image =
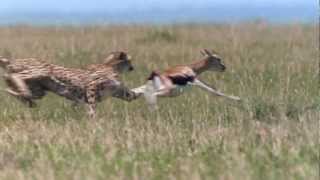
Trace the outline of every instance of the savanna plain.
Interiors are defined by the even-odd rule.
[[[18,58],[34,57],[65,66],[82,68],[91,63],[101,62],[108,53],[115,50],[126,50],[132,57],[135,70],[121,75],[122,81],[131,88],[136,87],[144,83],[151,70],[157,69],[161,70],[177,64],[186,64],[201,58],[200,50],[204,48],[212,49],[220,54],[227,68],[225,72],[208,72],[201,74],[200,79],[215,86],[225,93],[240,96],[243,101],[237,102],[214,96],[197,88],[190,90],[185,94],[176,98],[163,98],[159,100],[159,110],[150,112],[142,97],[129,103],[111,97],[98,105],[98,117],[95,121],[87,118],[84,107],[72,108],[70,102],[53,94],[49,95],[38,102],[38,107],[29,109],[1,90],[0,98],[0,179],[183,179],[219,179],[224,180],[247,179],[302,179],[315,180],[319,178],[319,126],[320,112],[319,77],[318,26],[310,24],[293,24],[285,25],[260,22],[249,23],[200,25],[191,24],[154,26],[147,25],[63,26],[40,27],[26,26],[0,26],[0,52],[2,56]],[[0,88],[4,90],[5,84],[1,79]]]

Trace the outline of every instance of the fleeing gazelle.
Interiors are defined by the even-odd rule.
[[[197,86],[214,94],[215,95],[225,97],[234,100],[238,101],[241,99],[239,97],[226,95],[215,88],[211,86],[211,87],[205,83],[199,80],[197,76],[206,71],[214,71],[223,72],[226,68],[221,59],[217,54],[209,52],[207,49],[200,51],[204,57],[197,61],[188,65],[181,65],[170,68],[161,73],[157,71],[153,71],[149,77],[146,84],[136,88],[132,89],[132,91],[139,95],[144,95],[148,104],[152,106],[153,108],[156,107],[157,101],[157,97],[174,97],[182,94],[187,86]]]

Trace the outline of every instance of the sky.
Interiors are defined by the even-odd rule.
[[[89,23],[99,23],[103,22],[110,23],[116,22],[131,23],[149,23],[192,22],[216,22],[239,21],[261,18],[275,22],[316,22],[319,8],[318,0],[0,0],[0,24],[14,24],[25,23],[38,24]]]
[[[317,0],[219,0],[154,0],[1,0],[0,11],[3,12],[31,11],[32,12],[46,11],[69,12],[77,12],[104,11],[119,11],[131,9],[165,8],[168,9],[178,7],[183,5],[197,7],[220,5],[226,5],[230,4],[235,5],[262,6],[295,6],[299,5],[306,6],[313,6],[317,7]]]

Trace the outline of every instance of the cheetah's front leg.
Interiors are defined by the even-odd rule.
[[[90,119],[96,119],[96,112],[95,108],[96,110],[96,105],[92,104],[88,104],[87,107],[88,105],[88,114]]]
[[[87,112],[89,116],[91,119],[95,119],[96,117],[96,88],[89,88],[89,90],[88,88],[86,92],[87,106]]]
[[[122,100],[131,101],[138,98],[141,95],[139,94],[138,94],[131,90],[125,86],[121,85],[117,86],[112,95],[114,97],[122,99]]]
[[[31,99],[25,98],[20,95],[21,94],[9,88],[8,88],[4,90],[12,96],[16,98],[23,103],[28,105],[28,107],[36,107],[36,103]]]

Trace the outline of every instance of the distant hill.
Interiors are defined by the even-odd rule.
[[[108,10],[92,12],[72,11],[68,12],[48,11],[5,12],[0,13],[0,24],[4,25],[13,24],[30,24],[43,25],[66,24],[92,24],[125,23],[207,23],[213,23],[246,21],[250,20],[261,19],[276,23],[288,23],[292,22],[313,23],[317,22],[318,14],[318,8],[311,6],[303,6],[299,5],[293,6],[244,6],[246,5],[239,6],[214,5],[210,6],[202,7],[183,6],[175,8],[128,9],[119,11]]]

